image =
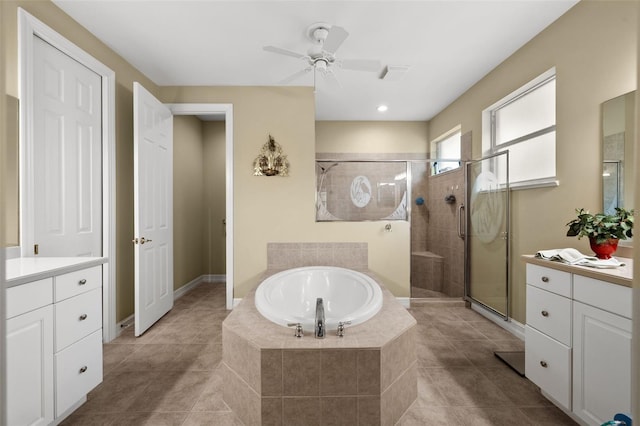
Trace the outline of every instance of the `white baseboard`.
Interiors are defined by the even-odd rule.
[[[234,308],[241,302],[242,298],[234,298],[233,301],[233,308]]]
[[[204,277],[204,275],[203,275],[191,281],[186,284],[175,290],[174,291],[174,301],[178,299],[188,292],[189,291],[195,288],[204,282],[205,282]]]
[[[401,305],[407,309],[410,308],[411,298],[409,297],[396,297],[396,299]]]
[[[115,338],[116,338],[121,335],[124,329],[129,327],[133,325],[135,316],[133,314],[116,324],[116,334]]]
[[[200,277],[204,282],[209,283],[222,283],[226,282],[226,275],[222,274],[210,274],[208,275],[204,275]]]
[[[504,329],[520,339],[524,342],[525,338],[524,325],[515,320],[511,318],[507,321],[506,321],[499,317],[495,314],[490,312],[486,309],[472,302],[471,305],[471,309],[473,310]]]
[[[222,283],[226,282],[226,276],[224,275],[208,274],[210,275],[203,275],[191,281],[174,291],[174,301],[178,299],[191,290],[204,283]],[[122,333],[123,329],[127,328],[133,325],[135,316],[133,314],[116,324],[116,338]]]

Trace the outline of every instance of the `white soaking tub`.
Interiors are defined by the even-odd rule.
[[[350,321],[352,326],[363,323],[377,314],[381,307],[383,298],[381,288],[371,277],[357,271],[337,267],[311,266],[287,270],[274,274],[263,281],[258,287],[255,294],[255,306],[263,316],[274,323],[284,326],[293,323],[300,323],[306,332],[313,332],[317,298],[323,298],[326,330],[335,330],[340,322]]]

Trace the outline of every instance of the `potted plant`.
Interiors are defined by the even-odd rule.
[[[568,229],[566,236],[577,236],[579,239],[586,235],[589,239],[591,248],[599,259],[606,259],[610,258],[617,248],[618,241],[633,237],[632,231],[634,222],[634,210],[629,211],[619,207],[615,207],[616,214],[607,215],[603,213],[592,214],[582,208],[576,209],[577,217],[567,223]]]

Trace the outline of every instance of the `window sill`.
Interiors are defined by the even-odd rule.
[[[550,178],[548,179],[543,179],[532,181],[514,182],[509,184],[510,190],[515,190],[534,189],[548,187],[555,187],[559,186],[559,181],[554,178]]]

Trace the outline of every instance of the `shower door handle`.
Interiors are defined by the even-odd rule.
[[[460,204],[458,208],[458,230],[457,228],[459,238],[464,239],[465,237],[465,233],[463,229],[463,212],[465,208],[464,204]]]

